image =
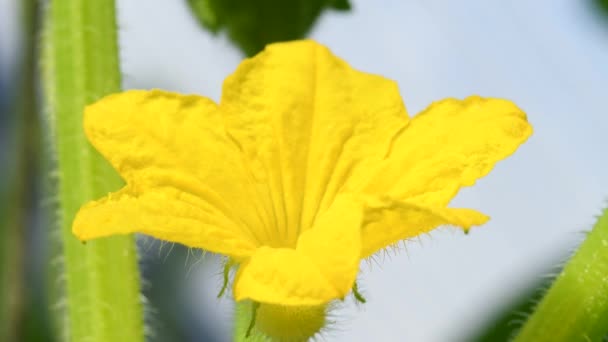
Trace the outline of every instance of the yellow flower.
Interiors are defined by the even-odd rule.
[[[84,126],[89,140],[126,180],[126,187],[102,199],[83,206],[75,218],[72,231],[82,240],[135,232],[225,255],[238,265],[233,291],[236,301],[249,299],[267,306],[259,309],[276,314],[287,307],[288,313],[313,311],[349,293],[357,276],[360,260],[396,243],[446,224],[466,228],[485,223],[488,217],[474,210],[449,208],[448,204],[462,186],[469,186],[489,172],[495,163],[512,153],[533,132],[524,113],[510,101],[472,96],[464,100],[448,99],[437,102],[413,118],[409,119],[395,83],[382,77],[357,71],[322,46],[310,40],[269,45],[262,53],[241,63],[236,72],[225,80],[220,104],[199,96],[187,96],[160,91],[128,91],[106,97],[85,109]]]

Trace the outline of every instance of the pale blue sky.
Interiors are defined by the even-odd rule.
[[[389,257],[381,265],[363,266],[360,284],[369,302],[360,308],[348,303],[340,312],[339,326],[324,337],[326,341],[450,341],[460,338],[495,306],[508,300],[510,295],[546,273],[538,273],[583,237],[582,231],[590,228],[608,196],[608,167],[602,146],[606,145],[608,126],[606,92],[608,85],[608,26],[594,15],[586,1],[575,0],[499,1],[398,0],[353,1],[354,11],[347,14],[327,13],[311,34],[358,69],[383,75],[398,82],[411,116],[434,100],[476,94],[512,99],[527,112],[535,130],[534,136],[514,156],[503,162],[487,177],[459,195],[452,205],[477,208],[493,217],[490,223],[466,236],[455,230],[443,230],[407,244],[408,251]],[[222,81],[239,63],[241,56],[223,36],[213,37],[199,28],[182,1],[147,0],[144,6],[142,1],[118,0],[125,88],[156,87],[219,98]],[[214,294],[220,278],[208,281],[209,274],[201,272],[185,287],[198,298],[191,304],[222,312],[216,319],[226,321],[226,303],[215,303]],[[0,46],[1,60],[6,60],[7,50]],[[5,37],[6,22],[0,29]]]

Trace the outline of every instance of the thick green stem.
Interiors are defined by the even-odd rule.
[[[133,236],[121,236],[97,240],[84,245],[72,235],[71,226],[74,215],[82,204],[121,187],[121,181],[117,175],[89,144],[84,135],[82,125],[83,107],[103,96],[120,90],[120,77],[114,0],[51,0],[45,15],[45,25],[43,33],[43,80],[50,133],[56,153],[58,170],[59,224],[63,249],[65,321],[63,325],[64,340],[97,342],[118,341],[140,341],[144,340],[142,305],[140,299],[136,250]]]
[[[531,341],[539,342],[548,341],[554,342],[565,341],[600,341],[608,334],[608,209],[605,209],[602,215],[598,220],[594,227],[576,253],[568,262],[563,270],[526,323],[515,340],[520,342]]]

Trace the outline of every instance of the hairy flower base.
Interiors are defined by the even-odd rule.
[[[305,341],[317,334],[326,325],[326,305],[314,306],[290,306],[260,303],[257,312],[255,325],[256,329],[275,340],[288,342]]]

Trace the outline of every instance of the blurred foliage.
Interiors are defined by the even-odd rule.
[[[471,342],[505,342],[512,341],[522,327],[524,323],[532,313],[548,290],[558,274],[562,271],[563,264],[557,261],[570,259],[566,256],[556,259],[557,267],[549,268],[545,274],[551,274],[531,285],[512,298],[508,303],[501,307],[496,307],[494,313],[489,315],[487,321],[480,325],[480,328],[475,331],[467,337],[464,341]],[[607,335],[602,341],[608,341]]]
[[[598,8],[598,9],[602,11],[602,15],[603,14],[608,16],[608,0],[593,0]]]
[[[34,0],[25,0],[20,3],[18,18],[20,22],[20,38],[23,42],[16,67],[2,82],[11,85],[1,89],[0,111],[6,114],[0,122],[3,126],[3,150],[0,154],[7,157],[2,164],[7,166],[3,171],[3,178],[0,183],[0,247],[0,341],[50,341],[48,336],[43,339],[37,338],[36,334],[48,334],[48,317],[45,303],[41,303],[43,297],[38,295],[41,286],[40,277],[36,277],[27,266],[38,254],[27,249],[26,244],[30,239],[32,223],[37,216],[38,200],[38,184],[40,159],[39,121],[35,91],[35,60],[36,28],[38,9],[38,2]]]
[[[514,298],[505,306],[497,310],[481,328],[465,340],[467,341],[476,342],[503,342],[511,341],[524,322],[528,315],[532,312],[546,290],[551,284],[553,277],[544,279],[523,291]]]
[[[201,24],[211,32],[216,33],[223,29],[227,30],[229,36],[240,49],[247,55],[251,56],[262,50],[269,43],[303,38],[309,31],[321,13],[326,9],[332,9],[344,11],[350,10],[351,6],[348,0],[187,0],[191,8]]]

